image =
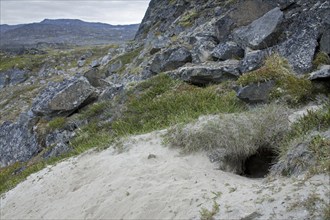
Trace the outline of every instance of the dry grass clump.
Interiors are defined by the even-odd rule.
[[[237,173],[242,172],[240,165],[245,161],[245,159],[263,149],[276,150],[285,134],[289,129],[288,118],[288,109],[283,106],[273,104],[268,106],[260,107],[244,113],[213,116],[206,118],[201,118],[194,123],[186,126],[177,126],[170,129],[166,135],[165,140],[170,146],[181,148],[183,152],[187,153],[197,151],[206,151],[216,155],[216,160],[221,162],[220,168],[227,170],[226,166],[236,166],[233,171]]]

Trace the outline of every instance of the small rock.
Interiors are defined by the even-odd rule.
[[[267,81],[269,82],[264,82],[251,84],[244,87],[239,90],[237,94],[237,97],[244,101],[248,102],[249,103],[254,103],[267,102],[269,98],[269,94],[275,85],[275,82],[273,81]]]
[[[322,66],[321,66],[320,70],[318,70],[314,72],[311,73],[309,79],[312,80],[323,80],[328,79],[329,81],[330,75],[330,65],[324,65]]]

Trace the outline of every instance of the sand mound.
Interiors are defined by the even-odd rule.
[[[302,202],[315,192],[321,197],[329,194],[329,186],[323,183],[328,181],[327,176],[317,176],[307,181],[286,179],[268,182],[260,179],[250,179],[217,170],[207,157],[201,153],[192,155],[182,155],[175,149],[170,149],[161,145],[161,131],[133,137],[125,141],[126,151],[120,154],[111,148],[101,152],[89,152],[76,158],[72,158],[32,175],[28,179],[6,194],[1,199],[1,219],[199,219],[201,209],[206,208],[210,210],[215,201],[219,206],[220,212],[214,217],[225,219],[232,218],[254,217],[263,219],[272,217],[277,218],[304,218],[311,215],[303,205],[293,206]]]

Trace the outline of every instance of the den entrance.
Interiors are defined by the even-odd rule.
[[[272,165],[273,165],[277,155],[276,153],[270,150],[263,150],[259,151],[255,154],[247,158],[244,163],[244,171],[243,176],[245,176],[251,178],[264,178],[269,172]]]

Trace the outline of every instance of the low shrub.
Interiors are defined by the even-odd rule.
[[[220,167],[222,169],[239,173],[243,171],[241,165],[248,157],[255,154],[259,151],[265,149],[276,150],[289,127],[288,122],[288,111],[285,107],[276,105],[264,106],[266,107],[257,108],[247,112],[234,114],[229,114],[217,116],[212,116],[209,118],[201,118],[193,124],[172,127],[165,136],[165,142],[174,147],[179,147],[183,152],[187,153],[197,151],[206,151],[216,155],[216,160],[221,162]],[[228,170],[226,167],[229,163],[231,167]]]
[[[60,129],[64,128],[64,127],[66,123],[66,118],[64,117],[58,117],[56,118],[55,118],[48,122],[48,127],[52,130]]]

